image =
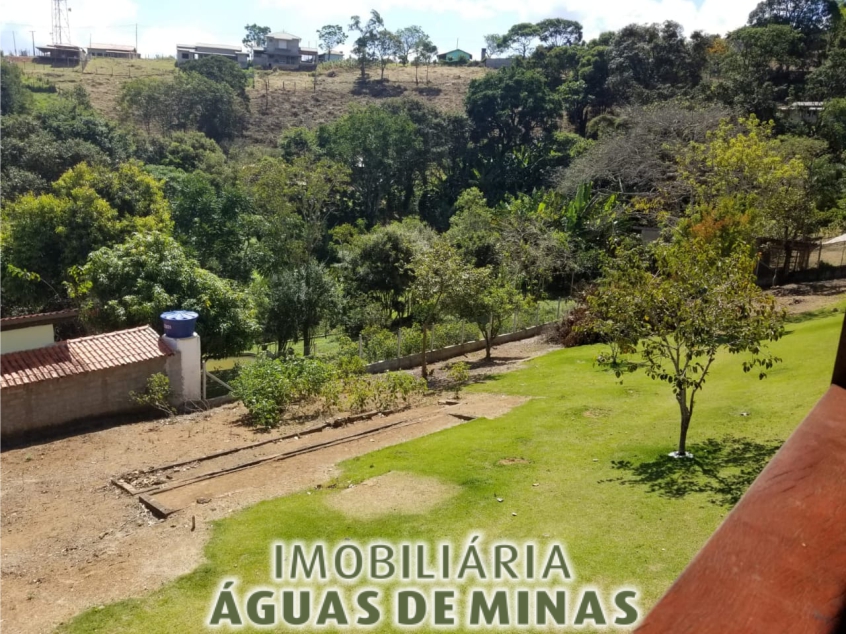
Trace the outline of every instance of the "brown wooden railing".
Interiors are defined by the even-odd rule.
[[[770,462],[729,515],[638,628],[638,633],[707,634],[846,634],[846,323],[843,324],[831,387]]]

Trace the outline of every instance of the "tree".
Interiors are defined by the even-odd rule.
[[[378,35],[379,31],[384,29],[384,21],[378,11],[372,10],[370,19],[366,23],[362,23],[360,17],[356,15],[351,17],[351,22],[348,28],[349,31],[357,31],[359,35],[354,42],[352,51],[359,63],[361,75],[361,81],[365,81],[366,77],[366,65],[376,59],[376,50]]]
[[[399,49],[400,44],[396,35],[386,29],[381,29],[376,33],[376,37],[374,43],[374,49],[380,65],[380,81],[384,81],[384,72],[387,65],[392,61],[393,57]]]
[[[29,110],[32,104],[32,95],[25,87],[23,81],[23,73],[20,67],[2,58],[0,62],[0,113],[4,115],[24,113]]]
[[[35,311],[62,307],[68,302],[65,286],[70,280],[70,271],[84,264],[91,251],[119,243],[134,232],[155,230],[169,232],[171,227],[169,209],[159,184],[135,163],[125,163],[118,170],[81,164],[61,177],[52,187],[52,193],[36,196],[26,195],[3,207],[2,245],[4,265],[3,286],[3,305],[5,310],[17,307]]]
[[[846,49],[836,49],[831,51],[822,65],[812,71],[808,77],[806,87],[808,96],[813,99],[824,100],[835,98],[846,98]]]
[[[125,243],[96,250],[81,269],[75,284],[74,295],[81,302],[83,319],[94,328],[105,330],[131,327],[147,324],[162,332],[160,313],[177,308],[196,311],[199,315],[197,331],[202,340],[202,352],[204,359],[236,356],[253,345],[259,333],[252,305],[247,295],[229,282],[199,267],[198,263],[187,255],[174,239],[159,232],[135,233]]]
[[[807,35],[828,32],[840,19],[838,3],[836,0],[764,0],[750,13],[748,22],[749,26],[762,27],[772,24],[781,25],[787,25]]]
[[[271,275],[267,281],[267,311],[265,317],[265,332],[275,338],[280,354],[288,343],[302,338],[305,356],[311,356],[313,338],[317,328],[324,320],[334,318],[339,304],[339,296],[337,287],[325,268],[314,260],[310,260],[305,263]]]
[[[615,342],[625,349],[640,349],[641,364],[628,366],[633,370],[642,367],[649,377],[670,384],[680,410],[680,435],[676,457],[687,457],[686,441],[698,394],[702,389],[719,351],[747,355],[742,365],[745,372],[760,367],[760,379],[778,359],[767,352],[765,342],[777,340],[783,333],[783,316],[772,299],[755,284],[754,262],[745,246],[740,245],[724,257],[716,245],[699,240],[692,242],[682,241],[655,247],[653,267],[634,251],[619,254],[609,265],[594,292],[586,298],[589,310],[600,319],[614,321]],[[626,306],[627,310],[606,311],[611,306]],[[617,366],[616,371],[619,378],[623,370]]]
[[[536,25],[538,29],[538,37],[543,43],[552,47],[571,46],[581,43],[582,39],[582,26],[579,22],[558,18],[544,19]]]
[[[693,234],[719,241],[729,251],[735,242],[751,243],[757,237],[768,237],[780,241],[784,257],[782,276],[789,272],[793,241],[811,236],[821,227],[826,218],[814,206],[807,166],[799,156],[785,156],[779,141],[772,138],[772,124],[762,124],[753,116],[740,122],[738,131],[730,121],[725,121],[709,135],[706,143],[691,143],[680,159],[681,178],[689,184],[693,192],[689,208],[689,229]]]
[[[345,43],[347,39],[347,35],[342,25],[325,25],[317,31],[319,41],[321,42],[320,46],[325,52],[327,56],[327,61],[330,59],[329,54],[339,46]]]
[[[332,215],[339,216],[346,209],[349,186],[349,172],[345,166],[328,159],[317,159],[311,156],[300,156],[288,162],[268,156],[244,170],[244,180],[251,194],[257,211],[263,218],[264,232],[263,247],[268,256],[261,268],[268,272],[294,263],[299,264],[317,255],[326,238],[327,219]]]
[[[828,142],[831,149],[834,153],[839,154],[846,151],[846,98],[828,100],[826,104],[821,116],[819,131],[820,135]]]
[[[397,47],[397,53],[399,60],[405,67],[409,62],[410,56],[414,51],[418,50],[420,41],[429,39],[420,26],[409,26],[397,30],[395,34]]]
[[[501,35],[495,34],[489,34],[484,37],[486,52],[486,58],[492,58],[506,52],[508,48]]]
[[[217,55],[212,55],[184,62],[180,68],[183,73],[195,73],[218,84],[224,84],[246,103],[250,100],[246,92],[247,82],[247,75],[236,61]]]
[[[413,306],[422,328],[422,362],[421,373],[423,378],[429,377],[426,359],[427,339],[429,330],[442,313],[466,292],[470,292],[469,284],[473,269],[464,263],[456,250],[444,238],[434,241],[431,247],[416,254],[411,263],[414,279],[412,286]]]
[[[245,25],[246,34],[242,41],[243,45],[249,50],[251,58],[253,57],[253,53],[256,48],[263,48],[266,44],[266,38],[271,32],[270,27],[264,26],[260,26],[256,24]]]
[[[320,127],[318,131],[318,139],[327,156],[347,167],[351,175],[350,181],[354,192],[355,214],[371,226],[387,216],[404,211],[403,207],[404,193],[397,185],[406,183],[406,177],[414,175],[413,167],[418,163],[422,142],[418,130],[407,113],[391,113],[384,107],[372,106],[354,107],[344,116],[331,123]],[[410,206],[412,199],[405,203]]]
[[[536,71],[516,66],[512,66],[471,81],[465,99],[465,110],[472,125],[471,138],[475,145],[474,149],[479,186],[490,202],[499,201],[505,193],[530,190],[541,185],[545,176],[545,170],[552,166],[555,156],[550,150],[560,111],[560,100],[548,87],[543,76]]]
[[[531,23],[520,23],[511,27],[502,39],[505,46],[509,48],[522,57],[526,58],[533,42],[538,38],[541,32],[540,28],[536,25]]]
[[[505,322],[514,315],[515,311],[522,307],[524,302],[514,280],[509,278],[502,269],[495,271],[490,268],[478,268],[468,272],[464,283],[465,292],[456,298],[454,310],[459,317],[469,321],[477,326],[485,339],[486,360],[491,361],[491,350],[494,339],[499,335]]]
[[[429,67],[437,55],[438,49],[427,36],[417,41],[414,51],[415,57],[414,61],[415,69],[415,79],[416,85],[419,85],[417,71],[420,64],[426,65],[426,83],[428,86],[429,80]]]

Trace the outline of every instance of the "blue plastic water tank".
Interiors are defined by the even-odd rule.
[[[166,336],[177,339],[192,337],[198,317],[198,313],[191,311],[178,310],[174,311],[163,312],[160,316],[163,321],[164,332]]]

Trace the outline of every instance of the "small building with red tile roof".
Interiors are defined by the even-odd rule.
[[[85,420],[124,413],[138,409],[130,397],[130,392],[142,392],[150,375],[160,372],[166,374],[177,355],[150,326],[135,328],[74,339],[0,355],[0,397],[2,404],[0,435],[4,439],[31,434]]]

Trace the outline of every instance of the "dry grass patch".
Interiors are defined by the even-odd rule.
[[[326,500],[327,505],[353,519],[368,520],[391,514],[411,515],[425,513],[459,493],[460,487],[451,483],[446,483],[436,478],[421,476],[403,472],[391,471],[329,496]]]

